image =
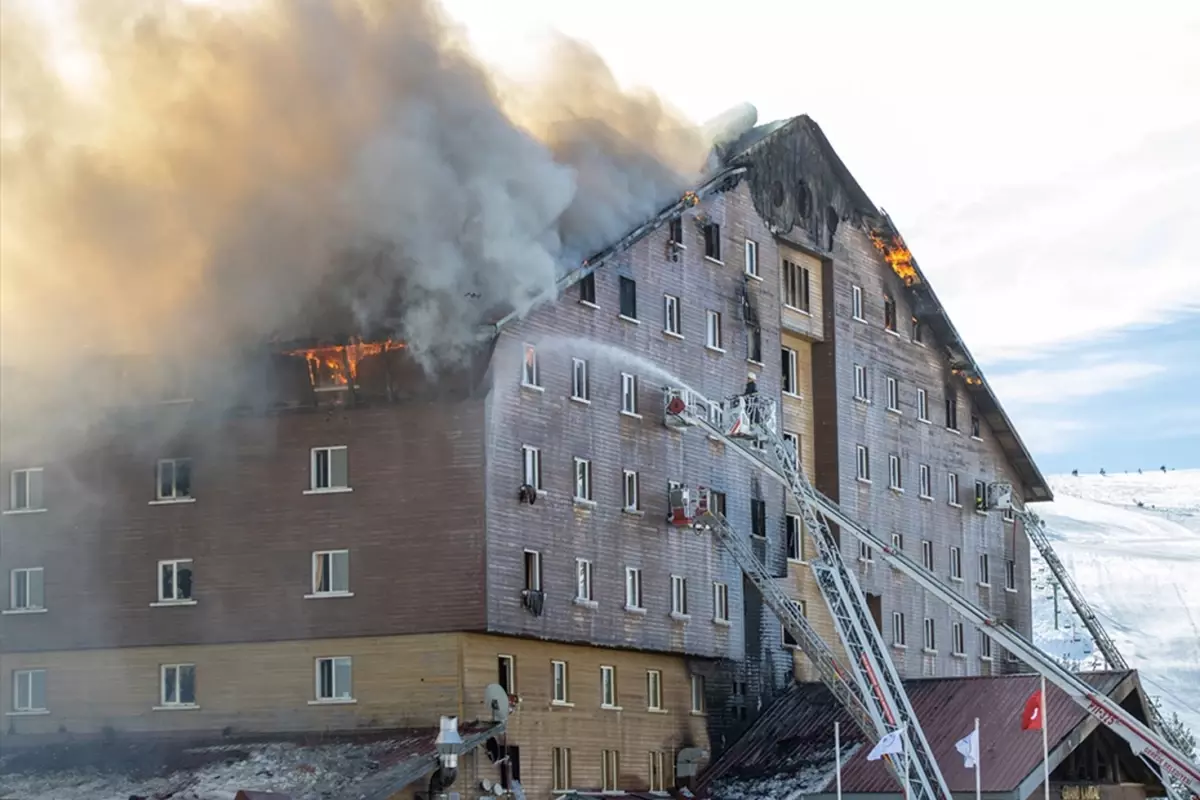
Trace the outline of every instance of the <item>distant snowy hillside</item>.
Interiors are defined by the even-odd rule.
[[[1173,471],[1147,470],[1142,474],[1060,476],[1049,479],[1056,496],[1055,502],[1030,505],[1044,521],[1055,550],[1130,665],[1138,669],[1148,694],[1161,696],[1165,712],[1175,712],[1200,735],[1200,470]],[[1050,653],[1080,662],[1084,668],[1103,665],[1085,629],[1073,613],[1066,597],[1059,592],[1057,630],[1055,624],[1053,578],[1035,550],[1033,556],[1035,641]]]

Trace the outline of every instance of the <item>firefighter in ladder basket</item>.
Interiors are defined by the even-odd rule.
[[[758,392],[757,390],[756,375],[754,372],[748,372],[747,377],[747,382],[743,393],[748,414],[749,421],[753,427],[761,424],[761,411],[759,405],[756,401]]]

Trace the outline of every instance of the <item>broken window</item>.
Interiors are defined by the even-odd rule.
[[[43,509],[43,467],[12,470],[10,477],[10,487],[9,510],[30,511]]]
[[[179,559],[159,562],[160,579],[159,584],[159,602],[173,602],[192,600],[193,571],[193,563],[191,559]]]
[[[346,446],[314,447],[311,452],[311,480],[310,491],[314,492],[344,490],[348,488],[348,451]]]
[[[766,524],[766,501],[759,499],[751,499],[750,505],[752,520],[752,526],[751,531],[752,535],[759,537],[766,537],[767,533]]]
[[[718,514],[724,518],[726,511],[726,496],[724,492],[710,491],[710,508],[713,513]]]
[[[1005,588],[1010,591],[1017,591],[1016,580],[1015,561],[1011,559],[1007,559],[1005,566]]]
[[[781,645],[786,648],[794,649],[799,647],[797,640],[791,635],[786,626],[781,624]],[[806,610],[803,606],[803,601],[790,600],[792,606],[798,616],[802,617],[806,616]]]
[[[349,550],[338,550],[336,551],[319,551],[313,553],[313,584],[312,593],[316,595],[349,594]]]
[[[196,704],[195,690],[195,664],[175,664],[161,666],[161,707],[186,706],[192,706]]]
[[[317,658],[316,663],[316,700],[321,701],[347,701],[352,699],[352,659],[348,657],[333,657],[331,658]]]
[[[537,353],[534,346],[527,344],[524,347],[524,354],[522,368],[522,385],[532,387],[540,387],[540,374],[538,366]]]
[[[710,223],[704,226],[705,256],[716,261],[721,261],[720,224]]]
[[[177,459],[162,459],[157,462],[157,500],[174,500],[190,498],[191,458],[179,458]]]
[[[619,279],[619,285],[620,307],[619,313],[623,317],[633,320],[637,320],[637,302],[636,283],[633,279],[622,276]]]
[[[889,296],[885,296],[884,305],[884,321],[885,329],[891,331],[895,332],[897,328],[896,309],[896,304],[894,299]]]
[[[583,278],[578,282],[579,292],[579,301],[586,304],[596,305],[595,273],[590,273]]]

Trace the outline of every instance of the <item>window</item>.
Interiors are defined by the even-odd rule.
[[[590,390],[588,374],[588,364],[586,360],[576,358],[572,358],[572,391],[571,395],[572,399],[585,401],[590,401]]]
[[[13,697],[11,710],[15,713],[41,712],[46,710],[46,671],[41,668],[31,670],[18,670],[13,672]]]
[[[989,555],[986,553],[980,553],[978,560],[978,566],[979,570],[978,581],[981,586],[990,586],[990,566]]]
[[[873,562],[873,550],[871,546],[865,542],[859,542],[859,560],[865,562]]]
[[[569,679],[567,662],[563,661],[552,661],[552,703],[564,704],[569,703]]]
[[[682,337],[681,322],[681,309],[679,297],[667,294],[664,294],[664,332]]]
[[[762,335],[761,328],[754,326],[747,327],[747,360],[759,364],[763,364],[762,349]]]
[[[869,400],[869,384],[867,374],[867,370],[865,366],[856,364],[854,367],[855,390],[854,398],[860,400],[865,401]]]
[[[16,511],[40,510],[44,508],[43,488],[44,476],[44,468],[27,468],[12,471],[10,477],[9,509]]]
[[[783,438],[784,444],[791,456],[796,467],[799,468],[801,464],[800,455],[800,448],[799,435],[794,433],[784,433]]]
[[[627,609],[643,609],[642,570],[638,568],[626,567],[626,580],[625,605]]]
[[[709,223],[703,227],[705,247],[705,256],[716,261],[721,261],[721,255],[720,226],[715,223]]]
[[[10,609],[15,610],[39,610],[45,608],[44,599],[44,569],[40,567],[15,569],[11,571],[10,580]]]
[[[315,492],[343,490],[348,489],[348,451],[346,446],[336,446],[332,447],[319,447],[311,449],[311,485],[310,490]]]
[[[647,670],[647,706],[648,710],[656,711],[663,709],[662,698],[662,674],[660,670]]]
[[[157,484],[156,499],[161,500],[183,499],[191,497],[191,459],[185,458],[177,459],[162,459],[157,462]]]
[[[808,269],[785,259],[782,272],[783,286],[783,300],[785,305],[798,310],[806,312],[810,312],[810,274]]]
[[[349,590],[348,580],[349,572],[349,550],[344,550],[332,551],[314,552],[312,559],[312,591],[314,595],[348,594]]]
[[[865,322],[863,315],[863,297],[862,288],[856,285],[852,287],[852,318],[858,321]]]
[[[891,533],[891,541],[893,550],[903,552],[903,534],[897,533]]]
[[[526,445],[522,447],[523,473],[523,482],[539,491],[543,491],[542,474],[542,455],[539,448]]]
[[[714,513],[718,514],[722,517],[725,517],[726,511],[726,496],[724,492],[710,491],[710,510]]]
[[[893,377],[887,377],[887,410],[900,413],[900,405],[898,383],[897,379]]]
[[[524,347],[524,356],[522,368],[522,385],[533,387],[540,387],[540,374],[539,370],[536,350],[532,345],[526,344]]]
[[[671,587],[671,613],[680,616],[688,616],[687,588],[687,581],[685,577],[676,575],[670,575]]]
[[[781,625],[781,643],[783,647],[795,649],[799,647],[798,643],[792,635],[788,631],[786,625]],[[802,601],[790,600],[791,604],[797,615],[803,618],[807,616],[806,602]]]
[[[981,660],[988,661],[992,661],[992,641],[983,631],[979,631],[980,649],[980,656]]]
[[[745,242],[745,274],[756,277],[759,277],[758,260],[758,246],[755,241],[748,239]]]
[[[987,513],[987,496],[986,483],[981,480],[975,480],[975,494],[974,498],[975,510],[983,513]]]
[[[617,683],[616,670],[614,666],[601,666],[601,707],[616,708],[618,705]]]
[[[570,788],[570,780],[571,752],[570,748],[556,747],[552,749],[552,791],[564,791]]]
[[[579,301],[585,304],[596,305],[595,273],[590,273],[579,281],[578,285],[579,289]]]
[[[977,439],[982,439],[981,428],[981,422],[979,417],[975,414],[970,414],[970,436]]]
[[[669,221],[668,239],[669,243],[683,247],[683,226],[681,217],[675,217]]]
[[[575,599],[577,600],[590,602],[594,600],[593,591],[593,567],[592,562],[586,559],[576,559],[576,572],[577,578],[576,595]]]
[[[901,612],[893,612],[892,621],[893,645],[900,647],[906,647],[905,615]]]
[[[923,499],[932,499],[931,478],[931,469],[929,465],[923,464],[919,464],[919,496]]]
[[[524,561],[524,588],[528,591],[541,591],[542,583],[542,570],[540,552],[529,550],[525,550],[523,555]]]
[[[923,344],[923,328],[917,317],[913,316],[910,320],[910,335],[912,342],[919,344]]]
[[[751,535],[762,538],[766,538],[766,503],[764,500],[752,498],[750,501],[750,507],[752,519],[751,531]]]
[[[697,714],[703,714],[706,706],[705,699],[705,678],[701,675],[692,674],[691,679],[691,712]]]
[[[965,646],[964,627],[962,623],[955,621],[952,625],[952,654],[960,656],[965,655]]]
[[[639,508],[639,476],[637,472],[632,470],[623,470],[623,476],[624,498],[624,510],[630,512],[636,512]]]
[[[574,497],[575,501],[592,502],[592,464],[590,460],[579,458],[574,458]]]
[[[803,531],[800,515],[788,514],[786,518],[786,536],[787,558],[792,561],[803,562],[805,554]]]
[[[717,622],[729,622],[728,589],[727,584],[719,582],[713,582],[713,620]]]
[[[1002,516],[1003,521],[1007,523],[1011,523],[1015,522],[1015,516],[1014,509],[1010,506],[1003,509]]]
[[[856,445],[857,460],[857,478],[862,481],[870,482],[869,456],[868,447],[861,445]]]
[[[635,375],[627,373],[622,373],[621,377],[622,393],[622,412],[628,415],[638,415],[638,381]]]
[[[956,546],[950,546],[950,578],[956,580],[962,580],[962,572],[961,549]]]
[[[662,793],[666,792],[666,753],[659,751],[650,751],[649,756],[649,791],[652,793]]]
[[[195,689],[195,666],[191,664],[177,664],[173,665],[162,665],[160,669],[160,707],[184,707],[195,706],[196,702]]]
[[[950,395],[945,400],[945,425],[948,430],[958,431],[957,412],[957,404],[956,397]]]
[[[722,350],[721,313],[709,309],[706,313],[707,323],[706,346],[712,349]]]
[[[922,564],[925,569],[929,571],[934,571],[934,552],[932,540],[922,540]]]
[[[508,694],[512,695],[516,694],[516,683],[515,660],[513,656],[509,655],[498,655],[497,659],[498,673],[498,683]]]
[[[782,384],[781,389],[783,393],[794,396],[799,395],[798,374],[798,357],[796,352],[788,348],[781,348],[782,362]]]
[[[619,312],[620,316],[633,320],[637,320],[637,304],[636,283],[633,279],[622,276],[619,279]]]
[[[894,332],[897,330],[896,306],[895,300],[889,296],[885,296],[884,303],[884,325],[886,330]]]
[[[1017,588],[1016,583],[1015,561],[1011,559],[1007,559],[1005,566],[1005,589],[1011,591],[1016,591]]]
[[[924,618],[924,629],[923,648],[927,651],[936,652],[936,637],[935,624],[933,618]]]
[[[615,750],[606,749],[602,751],[602,771],[601,792],[613,792],[617,791],[620,767],[619,762],[619,752]]]
[[[158,562],[159,572],[159,585],[158,602],[180,602],[192,600],[193,571],[193,563],[191,559],[178,559]]]
[[[928,414],[928,400],[926,390],[922,388],[917,388],[917,409],[918,419],[923,422],[930,422]]]
[[[955,507],[961,507],[959,500],[959,496],[958,475],[954,473],[948,473],[947,478],[947,494],[948,504]]]
[[[889,488],[898,491],[903,491],[903,487],[901,465],[901,461],[899,455],[889,455]]]

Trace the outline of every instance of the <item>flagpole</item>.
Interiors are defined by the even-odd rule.
[[[981,800],[981,746],[979,736],[980,725],[979,718],[975,718],[974,725],[975,772],[975,778],[976,800]]]
[[[836,765],[836,782],[837,800],[842,800],[842,792],[840,746],[840,723],[835,720],[835,743]]]
[[[1043,674],[1040,681],[1041,695],[1041,718],[1043,753],[1044,775],[1044,796],[1045,800],[1050,800],[1050,788],[1049,781],[1050,777],[1048,761],[1048,723],[1046,715],[1047,700],[1046,695],[1046,682],[1045,677]]]

